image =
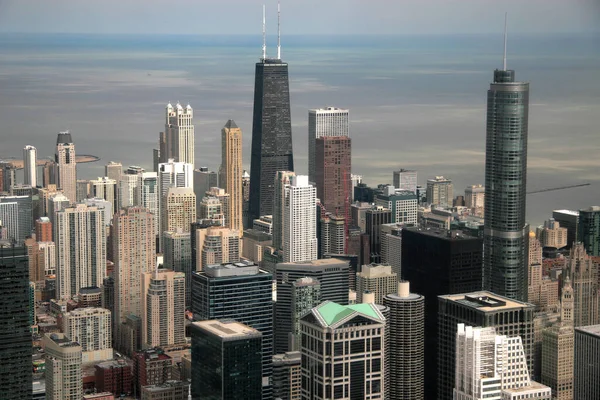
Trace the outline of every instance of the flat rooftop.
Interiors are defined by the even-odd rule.
[[[204,330],[221,338],[237,338],[243,336],[256,336],[261,334],[258,330],[236,321],[230,320],[208,320],[204,321],[196,322],[192,324]]]
[[[438,298],[442,298],[454,302],[459,303],[468,307],[479,310],[483,312],[490,312],[503,310],[518,309],[525,307],[531,308],[535,307],[531,304],[514,300],[486,291],[480,291],[471,293],[451,295],[446,295],[438,296]]]
[[[330,258],[326,259],[321,259],[303,262],[278,263],[277,266],[290,267],[308,268],[312,267],[319,268],[330,266],[336,266],[340,264],[348,264],[347,260],[345,260],[334,258]]]
[[[546,392],[550,393],[551,389],[551,388],[535,381],[531,381],[530,385],[526,386],[508,389],[503,389],[503,391],[510,393],[533,393]]]
[[[434,228],[429,228],[411,227],[407,227],[403,230],[414,232],[418,232],[425,235],[442,239],[454,241],[465,240],[480,240],[479,238],[472,236],[466,234],[461,231],[457,230],[449,230]],[[428,213],[427,218],[432,216],[436,219],[446,220],[449,217]]]
[[[575,328],[575,330],[587,333],[595,336],[599,336],[600,338],[600,324],[598,325],[594,325],[579,327]]]

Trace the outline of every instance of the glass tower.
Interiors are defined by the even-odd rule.
[[[525,221],[526,199],[527,153],[529,94],[529,83],[515,82],[515,71],[505,69],[494,71],[494,80],[488,91],[487,112],[485,181],[484,271],[484,286],[494,293],[522,301],[527,301],[527,256],[529,227]]]

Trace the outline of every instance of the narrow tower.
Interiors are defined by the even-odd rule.
[[[65,131],[58,134],[56,146],[55,162],[57,166],[57,175],[55,179],[58,187],[70,201],[72,203],[76,203],[76,182],[77,178],[76,171],[76,165],[75,146],[73,142],[72,137],[69,131]]]
[[[526,201],[527,147],[529,96],[529,83],[515,81],[515,71],[506,69],[506,29],[505,31],[504,61],[503,70],[494,70],[494,80],[488,89],[486,142],[485,187],[484,273],[484,286],[494,293],[522,301],[527,301],[527,256],[529,227],[525,222]]]
[[[35,147],[30,145],[26,145],[23,151],[24,169],[24,184],[29,185],[34,188],[37,186],[37,151]]]
[[[230,119],[222,129],[222,161],[220,173],[220,184],[230,196],[229,207],[229,228],[243,233],[242,214],[243,199],[242,198],[242,130]]]
[[[268,58],[266,54],[265,33],[264,24],[265,20],[263,12],[263,48],[262,57],[256,65],[255,74],[254,108],[253,119],[251,162],[251,168],[249,210],[251,220],[257,219],[262,215],[271,215],[273,211],[274,183],[276,171],[294,171],[293,160],[291,120],[289,92],[288,65],[280,59],[281,51],[278,45],[278,58]]]

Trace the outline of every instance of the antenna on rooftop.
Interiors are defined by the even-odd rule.
[[[507,69],[507,13],[505,13],[505,17],[504,36],[504,46],[503,65],[503,70],[506,71]]]
[[[281,59],[281,42],[280,23],[280,3],[278,0],[278,36],[277,55],[277,59]]]
[[[266,13],[265,6],[263,3],[263,10],[262,29],[263,38],[262,53],[262,60],[266,59]]]

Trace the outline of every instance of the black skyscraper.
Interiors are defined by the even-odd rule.
[[[26,247],[3,247],[0,242],[0,373],[0,398],[4,400],[19,400],[31,398],[32,394],[32,367],[31,363],[32,341],[29,322],[29,298],[28,259]]]
[[[256,219],[263,215],[271,215],[273,211],[274,185],[276,171],[294,171],[288,73],[288,64],[283,62],[280,58],[280,47],[279,45],[277,58],[266,58],[266,45],[263,42],[263,58],[256,64],[251,159],[249,212],[252,219]]]

